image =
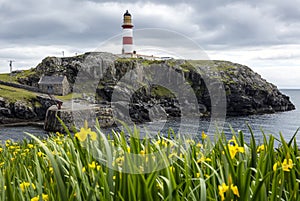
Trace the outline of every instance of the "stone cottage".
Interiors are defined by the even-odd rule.
[[[67,76],[42,76],[39,81],[38,84],[39,88],[41,92],[50,94],[59,95],[66,95],[70,93],[71,91],[70,85],[66,77]]]

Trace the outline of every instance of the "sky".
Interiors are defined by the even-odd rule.
[[[205,53],[207,59],[222,60],[227,60],[248,66],[260,74],[268,81],[276,85],[280,88],[300,88],[300,0],[254,0],[250,1],[222,0],[199,1],[195,0],[170,0],[136,1],[126,0],[113,1],[105,0],[101,1],[93,0],[13,0],[0,0],[0,72],[9,72],[9,61],[13,60],[13,70],[27,69],[36,66],[47,56],[66,56],[72,56],[90,51],[109,51],[115,53],[121,53],[122,17],[127,8],[132,15],[134,26],[134,42],[138,52],[185,58],[201,59]]]

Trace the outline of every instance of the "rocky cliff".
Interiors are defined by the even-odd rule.
[[[259,75],[246,66],[226,61],[206,61],[168,60],[148,60],[141,58],[123,58],[109,53],[99,52],[93,52],[73,57],[66,57],[62,58],[54,57],[47,57],[25,77],[19,78],[19,83],[31,86],[36,86],[41,75],[66,75],[75,93],[82,93],[84,99],[93,104],[100,104],[113,105],[128,111],[131,119],[135,122],[151,121],[154,118],[177,117],[182,115],[180,100],[178,99],[178,95],[168,88],[155,83],[149,84],[149,79],[169,80],[174,79],[173,84],[176,88],[183,84],[182,80],[190,86],[197,99],[199,112],[200,116],[210,116],[212,108],[212,98],[215,94],[209,91],[210,86],[217,82],[222,83],[222,89],[226,97],[226,110],[228,116],[272,113],[280,111],[286,111],[296,109],[287,96],[283,94],[272,84],[268,82]],[[19,100],[12,103],[0,98],[0,123],[9,122],[9,119],[44,119],[46,111],[53,103],[50,103],[48,99],[42,96],[38,96],[27,104],[23,100]],[[176,76],[170,77],[162,75],[151,78],[152,71],[146,72],[154,66],[163,69],[168,69],[175,72],[180,76],[176,78]],[[135,89],[127,82],[122,79],[130,74],[129,80],[134,81],[140,85],[135,85]],[[115,91],[118,91],[118,101],[114,103],[112,97]],[[191,104],[186,101],[185,104],[187,108]],[[136,70],[137,74],[129,73]],[[184,88],[181,95],[184,94]]]
[[[227,116],[271,113],[296,109],[287,96],[283,94],[272,84],[268,82],[259,75],[246,66],[226,61],[205,61],[167,60],[156,60],[152,61],[141,58],[123,58],[109,53],[97,52],[93,52],[73,57],[57,58],[59,57],[47,57],[38,65],[28,77],[20,79],[18,82],[29,85],[36,86],[40,76],[57,74],[66,76],[73,87],[75,92],[81,92],[87,95],[89,101],[93,103],[106,103],[110,104],[114,90],[119,87],[120,96],[130,96],[130,102],[129,113],[131,118],[136,122],[147,121],[151,120],[151,112],[162,109],[167,116],[180,116],[181,114],[179,101],[177,96],[173,92],[162,86],[156,85],[147,86],[143,79],[140,80],[141,75],[133,76],[131,79],[141,83],[140,87],[132,94],[129,86],[125,84],[121,86],[122,78],[129,72],[135,69],[155,67],[159,67],[176,71],[182,78],[193,90],[199,105],[199,110],[202,116],[209,116],[212,108],[211,101],[211,97],[215,95],[209,93],[209,86],[215,82],[222,82],[226,97]],[[126,107],[126,102],[119,101],[117,104]],[[160,107],[152,107],[158,105]]]
[[[0,124],[4,124],[15,123],[24,122],[31,121],[29,122],[35,121],[39,121],[44,120],[46,113],[48,108],[56,103],[48,97],[44,95],[39,94],[35,94],[32,98],[28,99],[22,99],[14,101],[4,98],[0,96]]]

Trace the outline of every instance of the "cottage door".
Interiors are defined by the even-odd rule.
[[[49,94],[53,94],[54,93],[53,88],[53,86],[52,85],[48,85],[47,88],[48,95]]]

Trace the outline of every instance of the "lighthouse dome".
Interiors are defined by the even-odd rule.
[[[131,15],[128,11],[127,9],[125,14],[124,12],[124,17],[127,16],[131,16]]]

